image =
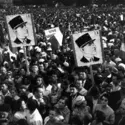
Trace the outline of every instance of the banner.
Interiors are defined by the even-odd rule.
[[[6,22],[8,30],[9,37],[12,47],[28,46],[35,45],[35,41],[34,28],[32,16],[31,14],[17,14],[15,15],[10,15],[6,16]]]
[[[57,28],[48,29],[50,30],[45,30],[45,34],[48,41],[52,36],[52,38],[54,41],[53,36],[57,42],[58,40],[59,45],[62,46],[63,35],[60,30],[59,27],[55,27]]]
[[[103,53],[102,44],[100,32],[99,30],[92,30],[94,31],[80,32],[82,33],[73,34],[72,37],[72,41],[74,50],[74,54],[76,62],[76,64],[78,67],[87,66],[93,65],[95,64],[99,64],[103,63]]]

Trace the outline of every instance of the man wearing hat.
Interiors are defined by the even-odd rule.
[[[81,50],[83,54],[83,56],[80,60],[81,62],[85,63],[92,62],[90,61],[96,62],[100,60],[100,58],[96,57],[97,53],[96,51],[96,47],[94,43],[95,39],[92,39],[89,34],[90,33],[86,33],[80,37],[75,41],[77,45]]]
[[[16,36],[16,39],[13,41],[14,43],[19,45],[20,44],[30,44],[31,40],[29,39],[28,38],[28,30],[26,26],[26,23],[28,22],[24,22],[21,16],[20,15],[13,18],[13,19],[9,21],[9,24],[13,30]]]

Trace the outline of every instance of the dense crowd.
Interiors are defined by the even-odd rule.
[[[124,6],[109,6],[104,5],[100,7],[73,7],[57,8],[59,7],[51,8],[43,8],[33,5],[35,6],[21,6],[19,7],[15,6],[3,9],[2,9],[0,14],[3,18],[1,19],[3,28],[4,42],[1,46],[0,53],[0,125],[76,125],[125,125],[125,59],[124,54],[121,50],[122,43],[124,43],[124,37],[125,33],[124,20],[120,20],[120,15],[124,14]],[[93,30],[98,28],[101,32],[104,54],[103,55],[104,60],[103,64],[92,65],[94,81],[92,79],[92,75],[89,67],[77,67],[75,64],[75,60],[72,45],[72,34],[89,30]],[[8,46],[10,42],[7,36],[7,28],[3,17],[9,14],[24,14],[26,13],[32,13],[34,22],[35,29],[36,45],[34,46],[26,47],[27,59],[25,57],[24,49],[20,47],[16,49],[15,53],[10,52]],[[54,51],[51,46],[51,43],[46,40],[44,30],[58,26],[63,34],[63,44],[58,49]]]

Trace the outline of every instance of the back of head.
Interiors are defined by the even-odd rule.
[[[21,119],[17,121],[16,124],[17,125],[28,125],[27,121],[25,119]]]
[[[96,113],[96,120],[100,122],[103,122],[105,119],[105,114],[101,111],[97,110]]]
[[[35,110],[37,107],[37,101],[31,98],[29,98],[27,102],[27,106],[28,108],[31,112],[35,111]]]
[[[71,118],[71,122],[70,123],[74,125],[83,125],[83,124],[79,117],[78,116],[74,116]]]

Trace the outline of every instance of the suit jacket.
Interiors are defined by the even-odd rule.
[[[86,63],[90,62],[87,58],[83,56],[80,61]],[[100,60],[100,58],[94,56],[93,61],[95,62]]]
[[[15,44],[22,44],[22,43],[17,37],[14,41]],[[26,42],[26,44],[30,44],[31,40],[29,39],[27,39]]]

